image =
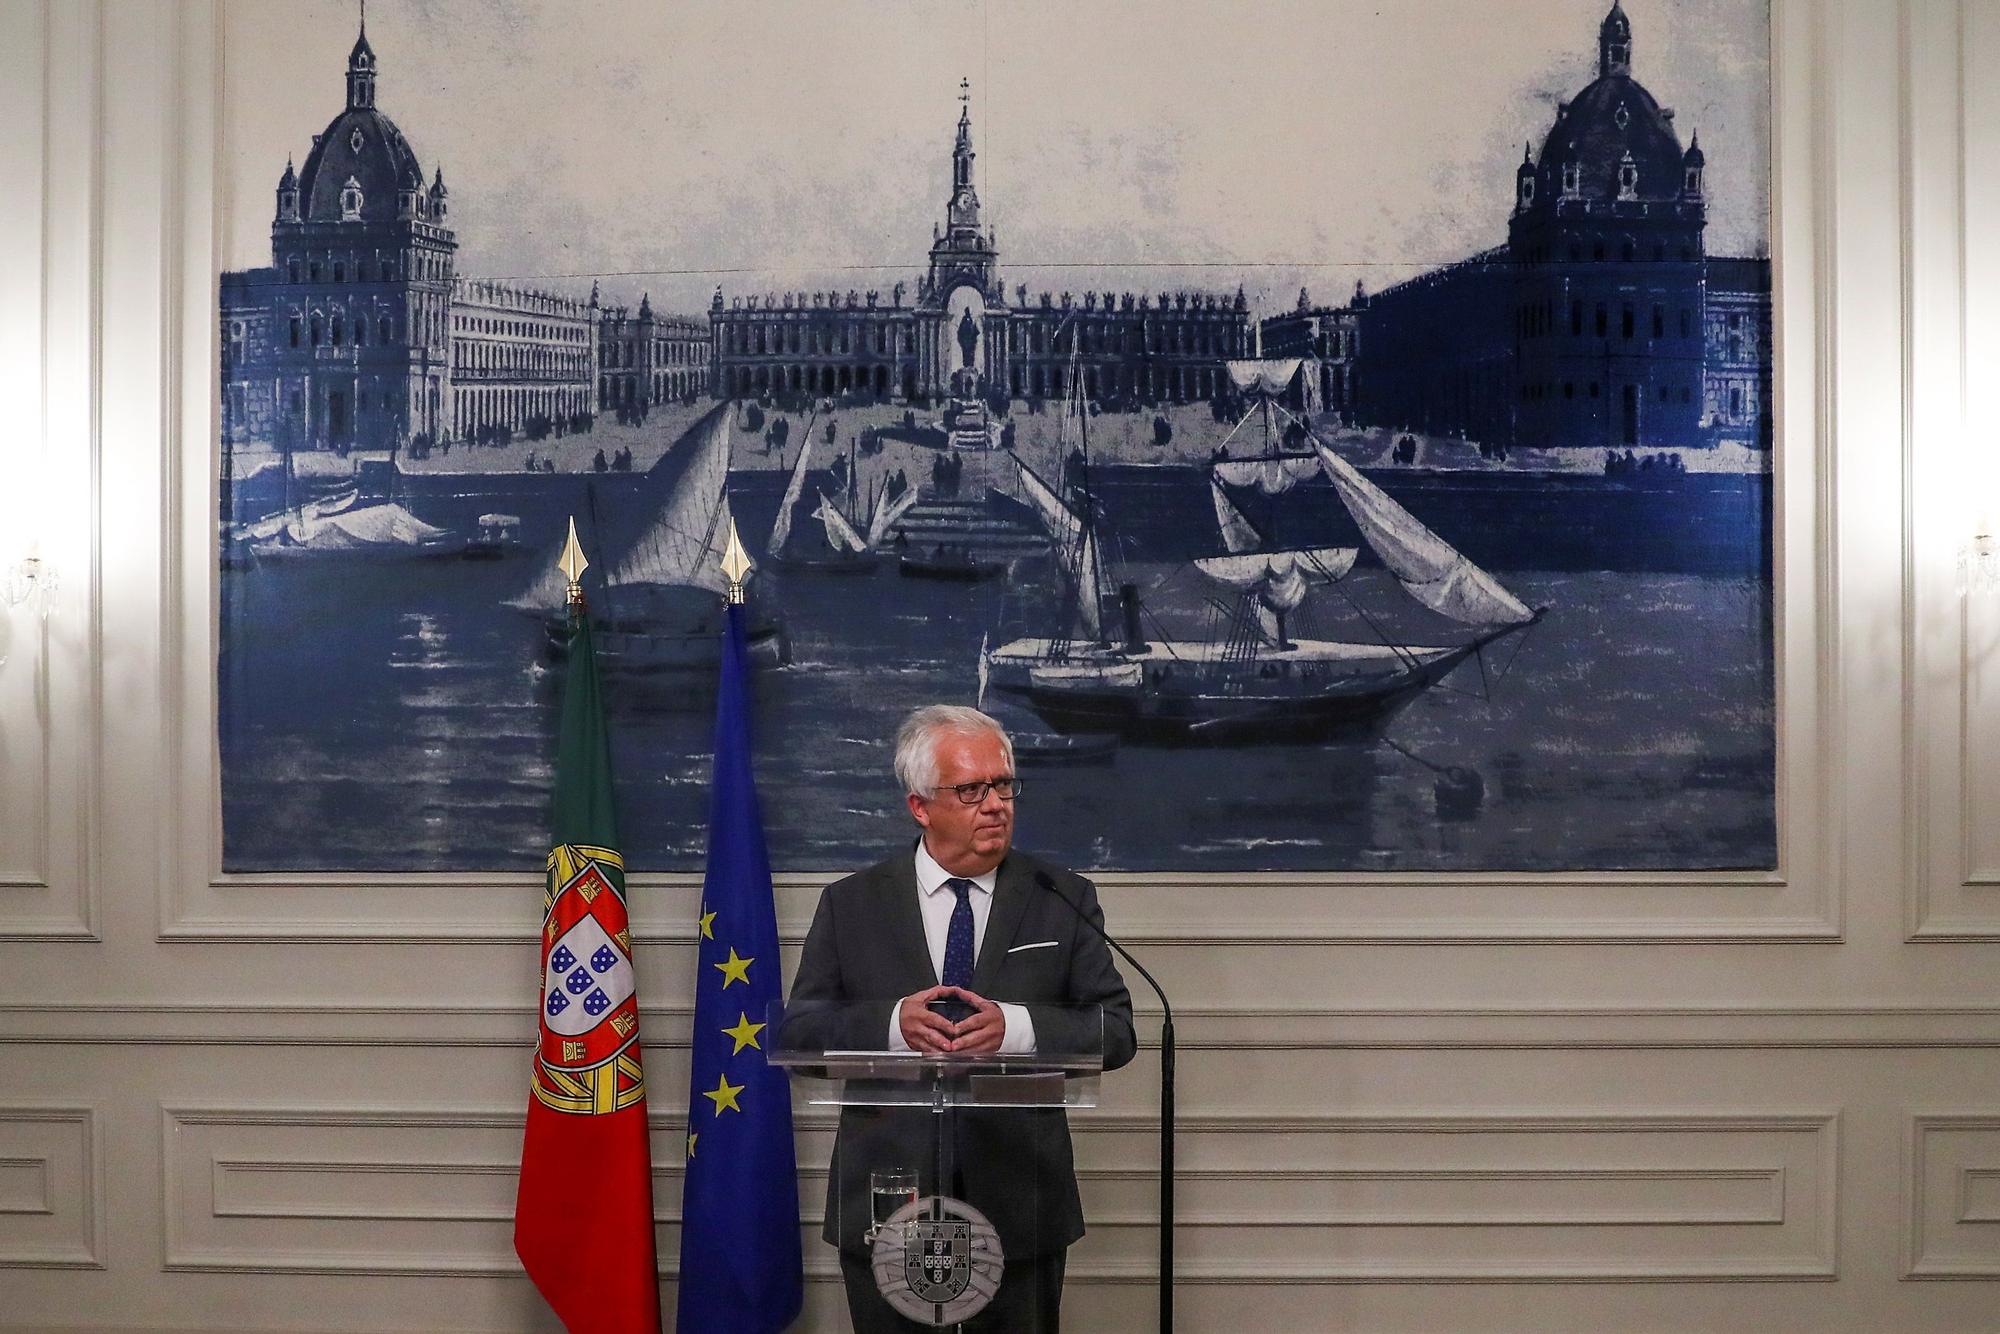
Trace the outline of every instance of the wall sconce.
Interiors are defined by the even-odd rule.
[[[39,556],[31,554],[8,567],[0,581],[0,596],[10,608],[28,604],[45,620],[54,609],[59,582],[54,566]]]
[[[1990,526],[1983,527],[1960,551],[1957,567],[1957,581],[1960,592],[1967,594],[1988,594],[2000,589],[2000,540],[1990,530]]]

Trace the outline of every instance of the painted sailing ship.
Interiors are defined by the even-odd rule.
[[[304,512],[289,519],[270,539],[251,543],[257,563],[321,560],[391,560],[413,558],[458,558],[466,552],[466,539],[424,522],[398,503],[386,502],[315,512]]]
[[[233,536],[240,563],[248,564],[335,561],[457,558],[465,553],[466,538],[423,521],[395,499],[396,462],[393,450],[387,462],[388,495],[382,500],[363,502],[358,486],[312,500],[303,500],[294,471],[292,450],[283,451],[285,507],[281,513],[242,528]]]
[[[867,519],[862,521],[858,502],[858,463],[852,440],[846,462],[846,507],[822,490],[811,516],[819,521],[824,543],[793,537],[793,517],[803,493],[813,447],[813,421],[809,418],[766,549],[768,561],[778,569],[819,573],[869,575],[880,568],[888,552],[886,543],[895,525],[918,499],[917,489],[911,485],[892,495],[886,485],[877,491]]]
[[[1086,423],[1079,390],[1071,389],[1084,468],[1072,498],[1060,495],[1016,456],[1023,487],[1048,526],[1060,557],[1066,592],[1060,625],[1052,636],[1015,639],[989,652],[983,665],[995,691],[1021,699],[1054,728],[1077,732],[1106,732],[1157,744],[1314,741],[1377,732],[1403,707],[1486,647],[1540,619],[1535,611],[1403,509],[1300,423],[1311,453],[1271,453],[1247,460],[1218,460],[1210,484],[1225,554],[1197,559],[1194,567],[1238,596],[1206,637],[1149,639],[1136,585],[1106,581],[1100,524],[1089,493]],[[1275,546],[1230,500],[1224,484],[1262,479],[1286,489],[1316,472],[1325,475],[1367,544],[1412,600],[1477,631],[1463,643],[1415,643],[1380,634],[1370,642],[1292,636],[1288,620],[1313,588],[1334,585],[1353,568],[1359,548]],[[1257,399],[1269,432],[1277,396],[1299,369],[1298,361],[1229,363],[1236,388]]]
[[[727,486],[734,402],[723,402],[704,416],[649,470],[647,494],[655,498],[636,534],[622,541],[606,533],[606,524],[594,514],[589,517],[604,569],[584,575],[598,662],[605,670],[640,676],[713,668],[719,660],[727,584],[720,568],[733,525]],[[543,618],[550,654],[558,657],[566,644],[566,579],[552,565],[529,591],[511,605]],[[752,617],[748,643],[752,664],[777,665],[790,657],[782,624],[765,614]]]

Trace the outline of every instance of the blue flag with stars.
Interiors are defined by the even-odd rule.
[[[789,1085],[784,1072],[766,1064],[768,1011],[782,996],[774,894],[751,760],[748,668],[742,605],[729,605],[723,639],[706,873],[699,924],[678,1300],[678,1330],[754,1334],[782,1330],[799,1315],[803,1300],[802,1245]]]

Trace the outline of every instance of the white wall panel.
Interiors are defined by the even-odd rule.
[[[8,0],[0,20],[22,40],[5,44],[8,206],[0,215],[9,253],[0,359],[10,427],[0,451],[9,469],[8,497],[0,506],[0,569],[34,553],[54,572],[60,590],[51,615],[0,606],[0,836],[0,939],[90,938],[95,932],[96,668],[103,642],[96,614],[95,448],[97,167],[100,158],[97,82],[100,46],[96,5]]]
[[[1981,1112],[1921,1112],[1910,1117],[1907,1165],[1908,1212],[1905,1257],[1905,1275],[1918,1279],[2000,1279],[2000,1209],[2000,1111]]]
[[[8,1103],[0,1103],[0,1268],[42,1268],[69,1269],[102,1267],[100,1153],[95,1116],[89,1107]]]
[[[1962,101],[1962,138],[1957,166],[1964,207],[1960,232],[1964,272],[1962,365],[1966,371],[1959,469],[1975,493],[1969,530],[2000,534],[2000,379],[1992,371],[2000,362],[2000,91],[1990,73],[2000,66],[2000,5],[1991,0],[1972,0],[1964,6],[1958,67]],[[1987,917],[2000,918],[2000,810],[1991,795],[2000,790],[2000,598],[1990,594],[1967,599],[1961,658],[1963,724],[1957,735],[1962,752],[1956,814],[1963,833],[1963,882],[1977,894]]]
[[[36,318],[0,320],[0,401],[14,405],[22,428],[0,443],[0,456],[11,475],[40,478],[44,450],[43,341],[39,315],[44,308],[40,182],[44,179],[46,17],[42,3],[10,0],[0,10],[0,24],[19,36],[0,49],[0,121],[21,129],[0,139],[0,179],[37,183],[34,190],[17,190],[0,209],[0,243],[10,255],[33,258],[0,269],[0,310],[35,313]],[[38,691],[42,678],[41,627],[30,615],[0,607],[0,828],[10,836],[0,840],[0,894],[12,897],[45,884],[46,847],[28,832],[45,828],[43,775],[49,760],[46,732],[38,715]],[[28,534],[28,486],[18,486],[0,498],[0,573],[27,554],[39,536]]]
[[[1990,751],[2000,732],[1993,694],[2000,591],[1962,588],[1956,564],[1977,530],[2000,520],[2000,427],[1989,369],[2000,342],[1994,330],[2000,251],[1993,234],[2000,223],[1991,179],[2000,164],[2000,110],[1984,73],[2000,55],[2000,11],[1990,4],[1906,5],[1904,39],[1910,71],[1905,93],[1905,354],[1911,381],[1903,443],[1910,484],[1907,555],[1911,663],[1909,832],[1911,847],[1909,935],[1916,940],[2000,940],[2000,878],[1995,873]]]

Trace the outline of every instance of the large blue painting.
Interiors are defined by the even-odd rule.
[[[887,741],[902,712],[923,701],[982,702],[1014,731],[1028,842],[1097,870],[1554,870],[1765,868],[1776,864],[1768,4],[1754,0],[1022,5],[536,3],[514,0],[224,5],[219,724],[225,870],[529,870],[543,857],[562,638],[555,554],[572,519],[585,549],[632,866],[687,871],[701,864],[723,550],[733,529],[751,553],[760,786],[780,870],[846,869],[907,834]]]

